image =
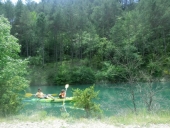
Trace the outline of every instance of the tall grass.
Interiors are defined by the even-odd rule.
[[[157,112],[149,112],[145,110],[141,110],[143,111],[138,112],[138,114],[131,113],[127,113],[123,115],[109,117],[108,119],[108,123],[115,124],[127,124],[125,125],[132,124],[163,124],[167,123],[170,124],[170,111],[168,110],[161,111]]]
[[[58,117],[51,115],[47,115],[47,112],[45,111],[40,111],[36,113],[32,113],[31,115],[23,114],[18,115],[14,116],[7,117],[5,118],[1,117],[0,119],[0,123],[3,122],[8,122],[17,121],[15,120],[22,122],[27,121],[31,121],[35,122],[45,120],[65,120],[68,122],[82,122],[86,123],[88,121],[90,122],[96,120],[109,124],[114,125],[112,124],[116,125],[117,123],[117,125],[121,124],[128,125],[132,124],[137,125],[157,124],[170,124],[170,111],[168,110],[161,111],[157,112],[149,112],[145,110],[141,110],[138,114],[130,113],[125,113],[121,115],[117,115],[109,117],[107,117],[103,116],[101,119],[97,119],[93,118],[93,119],[80,118],[76,118],[71,115],[67,115],[67,117],[63,116],[65,117],[59,115]]]

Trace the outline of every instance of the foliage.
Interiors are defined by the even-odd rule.
[[[56,85],[62,85],[66,83],[70,83],[70,71],[69,67],[67,63],[63,62],[60,66],[59,65],[56,72],[56,76],[54,81]]]
[[[68,67],[74,67],[78,65],[72,65],[72,61],[76,59],[80,62],[86,59],[88,60],[88,65],[80,65],[83,67],[90,66],[94,72],[94,70],[98,72],[96,77],[97,77],[99,81],[102,80],[102,76],[110,82],[124,82],[128,79],[122,79],[121,73],[125,78],[130,72],[126,70],[128,69],[136,74],[138,70],[153,70],[152,75],[155,77],[163,77],[162,71],[169,69],[169,65],[164,58],[169,58],[170,48],[169,38],[170,32],[170,28],[169,24],[170,20],[170,16],[168,12],[170,11],[170,1],[166,0],[165,1],[151,0],[130,1],[110,0],[86,0],[88,1],[80,0],[68,1],[58,0],[42,1],[38,3],[27,1],[25,5],[19,0],[16,5],[12,4],[10,0],[0,3],[0,13],[4,15],[9,20],[12,27],[11,33],[19,39],[18,41],[21,46],[21,51],[20,56],[24,57],[32,57],[31,66],[37,65],[39,66],[43,66],[48,63],[54,63],[58,65],[58,67],[53,67],[58,69],[62,66],[62,62],[66,60],[70,62]],[[67,73],[64,75],[60,70],[57,79],[57,84],[68,82],[70,78],[65,78]],[[131,70],[132,68],[140,59],[140,65],[138,65],[138,69]],[[105,69],[105,62],[109,62],[109,70]],[[115,79],[115,73],[119,76]],[[133,65],[130,70],[130,64]],[[68,69],[69,74],[71,69]],[[129,68],[126,67],[127,64]]]
[[[76,67],[72,69],[71,74],[71,83],[74,84],[91,84],[95,83],[95,77],[94,73],[90,67],[86,67],[82,66],[80,67]]]
[[[90,86],[90,87],[83,90],[77,89],[73,90],[73,95],[74,99],[73,97],[74,105],[75,107],[84,108],[86,112],[86,117],[95,116],[101,116],[102,112],[101,108],[100,110],[100,105],[96,103],[95,102],[94,100],[98,99],[98,97],[99,91],[95,92],[94,87],[96,86],[92,85],[94,86]]]
[[[157,77],[162,76],[163,64],[159,62],[163,62],[164,60],[164,58],[163,57],[159,57],[159,58],[155,55],[157,54],[149,55],[152,56],[147,58],[150,58],[148,61],[147,67],[146,67],[148,71],[153,77]]]
[[[27,66],[27,62],[28,61],[19,59],[18,53],[20,52],[20,46],[17,42],[17,40],[14,36],[10,35],[10,26],[8,21],[4,17],[0,16],[0,68],[1,66],[0,75],[0,103],[1,101],[0,108],[0,114],[5,116],[10,114],[14,114],[18,112],[20,110],[21,106],[21,100],[23,96],[22,97],[21,91],[23,94],[24,89],[28,86],[28,81],[26,80],[27,70],[26,71]]]
[[[105,65],[101,67],[104,67],[99,71],[98,71],[96,75],[96,79],[99,81],[106,80],[104,81],[114,82],[118,82],[125,81],[123,77],[122,76],[126,74],[126,72],[123,68],[123,67],[110,64],[109,62],[104,62],[103,65]]]
[[[77,67],[71,67],[70,63],[64,62],[62,64],[58,66],[56,73],[55,80],[54,79],[55,83],[55,84],[60,85],[62,85],[66,83],[77,84],[90,84],[95,82],[95,77],[94,73],[91,68],[83,66]]]

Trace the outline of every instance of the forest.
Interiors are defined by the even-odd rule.
[[[30,85],[62,85],[67,83],[72,84],[114,83],[126,82],[131,83],[142,81],[150,82],[151,81],[155,81],[168,80],[170,73],[170,24],[170,17],[169,13],[170,9],[170,0],[41,0],[41,2],[37,3],[32,0],[28,0],[24,3],[20,0],[15,4],[8,0],[4,1],[0,0],[0,14],[9,20],[11,27],[10,33],[19,40],[17,41],[21,47],[20,58],[28,60],[28,70],[29,74],[27,78],[31,81]]]

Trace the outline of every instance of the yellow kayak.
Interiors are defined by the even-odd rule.
[[[44,102],[57,103],[65,101],[65,102],[69,102],[73,100],[73,97],[67,97],[63,99],[59,98],[49,99],[43,99],[37,98],[27,99],[29,100],[25,99],[24,101],[33,102]]]

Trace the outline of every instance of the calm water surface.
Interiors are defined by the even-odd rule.
[[[170,111],[170,83],[156,83],[151,86],[147,84],[141,83],[143,84],[141,84],[135,88],[134,87],[130,89],[125,84],[115,85],[110,85],[106,84],[102,85],[95,85],[95,90],[98,91],[99,89],[99,97],[100,99],[96,102],[100,104],[105,116],[111,116],[115,115],[124,114],[129,111],[132,111],[134,107],[133,108],[132,97],[133,93],[135,97],[135,101],[137,110],[141,109],[146,108],[146,106],[145,102],[147,102],[149,98],[148,98],[150,93],[148,92],[154,92],[154,96],[152,97],[153,101],[152,108],[154,111],[161,110],[169,109]],[[82,109],[74,108],[72,103],[66,103],[64,109],[62,103],[52,103],[30,102],[24,102],[25,107],[23,108],[25,109],[21,112],[28,113],[28,114],[40,111],[40,112],[44,111],[48,113],[46,114],[57,116],[61,116],[63,112],[67,112],[68,113],[72,116],[78,117],[82,117],[85,113],[86,112]],[[61,90],[65,88],[65,85],[61,86],[36,86],[30,87],[27,89],[27,93],[31,93],[35,94],[36,93],[38,88],[42,89],[43,93],[48,94],[59,94]],[[72,89],[77,89],[75,88],[84,89],[92,85],[70,85],[68,89],[67,90],[67,96],[70,97],[72,96]],[[33,98],[35,96],[33,96],[29,98]]]

